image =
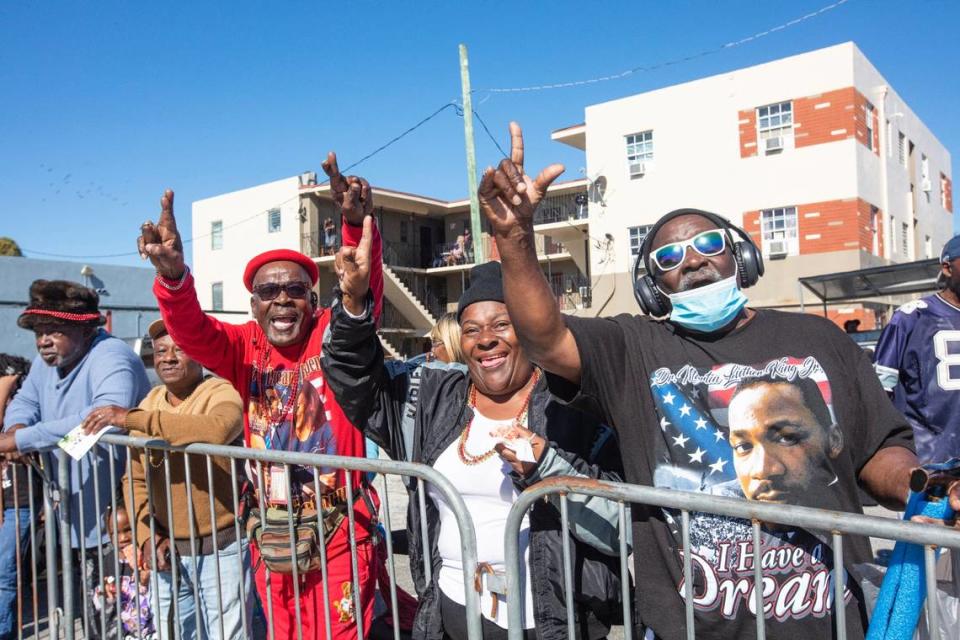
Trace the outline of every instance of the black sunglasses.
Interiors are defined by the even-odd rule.
[[[267,283],[255,286],[252,291],[259,298],[264,301],[271,301],[277,298],[283,291],[290,299],[302,299],[306,298],[311,289],[307,283],[295,281],[282,284],[276,283]]]

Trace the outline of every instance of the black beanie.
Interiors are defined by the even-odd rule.
[[[457,320],[459,321],[465,308],[474,303],[484,301],[491,301],[504,302],[501,265],[499,261],[492,261],[473,267],[470,272],[470,285],[463,293],[458,301]]]

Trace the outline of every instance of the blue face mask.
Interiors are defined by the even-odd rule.
[[[672,309],[669,317],[670,321],[688,329],[704,333],[711,333],[726,326],[736,318],[748,301],[737,284],[737,274],[734,275],[706,286],[668,295],[672,305]]]

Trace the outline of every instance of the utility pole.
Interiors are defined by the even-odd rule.
[[[473,116],[467,48],[464,44],[459,44],[460,68],[462,89],[464,130],[471,218],[471,231],[475,264],[480,264],[486,261],[482,237],[482,228],[479,208],[477,174],[472,114]]]

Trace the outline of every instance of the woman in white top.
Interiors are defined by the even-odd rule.
[[[386,366],[369,311],[355,316],[340,304],[334,305],[330,332],[322,350],[327,382],[347,416],[395,459],[425,463],[442,472],[462,495],[476,527],[478,559],[487,575],[481,583],[480,595],[485,639],[506,637],[507,606],[523,606],[524,626],[532,639],[534,627],[541,639],[567,637],[559,508],[556,502],[539,501],[531,510],[520,534],[527,574],[522,596],[507,601],[498,585],[504,569],[505,519],[519,492],[546,476],[563,475],[619,480],[622,467],[615,435],[597,420],[561,405],[549,394],[544,377],[526,357],[514,333],[503,300],[500,265],[494,262],[475,267],[458,307],[462,347],[468,371],[430,363],[420,368],[414,420],[404,419],[410,408],[404,406],[411,375],[408,368]],[[452,513],[441,495],[428,486],[425,515],[417,508],[419,484],[411,488],[408,518],[411,569],[420,600],[412,637],[459,640],[466,637],[460,535]],[[621,613],[618,559],[608,553],[617,546],[617,507],[605,500],[570,496],[569,501],[575,581],[575,616],[578,638],[604,638]],[[366,290],[342,264],[338,266],[344,298],[363,299]],[[423,570],[423,554],[428,554],[432,569],[429,581]],[[421,517],[426,518],[427,540],[421,539]]]

